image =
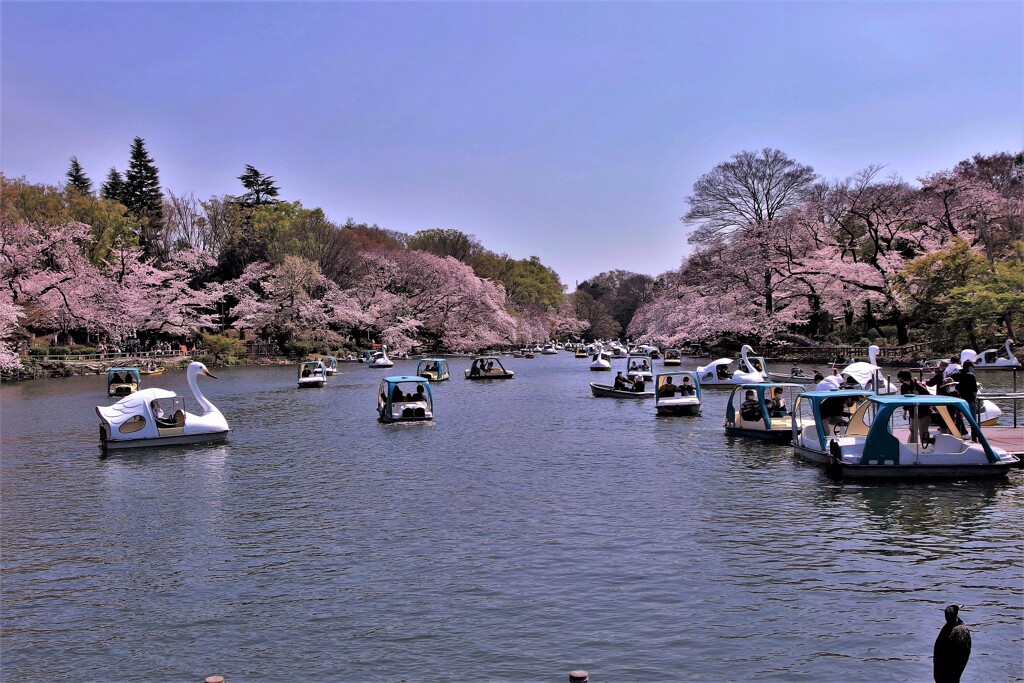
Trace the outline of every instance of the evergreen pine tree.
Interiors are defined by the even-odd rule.
[[[70,167],[67,173],[68,184],[76,189],[84,195],[92,195],[92,182],[85,174],[76,156],[72,156],[70,160]]]
[[[247,191],[240,199],[244,206],[253,207],[261,205],[274,203],[279,192],[273,181],[273,177],[261,174],[256,168],[247,164],[245,172],[238,177]]]
[[[159,184],[158,171],[147,151],[142,137],[136,137],[133,141],[129,166],[125,173],[123,190],[121,201],[131,213],[139,219],[142,225],[139,242],[146,255],[152,257],[159,257],[160,239],[163,227],[163,199]]]
[[[112,166],[105,181],[101,184],[100,191],[100,195],[103,199],[120,202],[123,194],[124,180],[120,173]]]

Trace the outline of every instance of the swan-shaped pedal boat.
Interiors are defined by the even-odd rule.
[[[200,392],[196,380],[200,374],[215,378],[202,363],[192,361],[187,370],[187,378],[194,397],[203,412],[199,414],[185,412],[184,399],[173,392],[157,388],[141,390],[126,397],[109,407],[97,406],[96,411],[100,419],[100,445],[104,450],[213,442],[225,440],[230,430],[224,415]]]
[[[370,367],[381,368],[391,368],[394,364],[387,354],[387,345],[382,345],[381,350],[372,353],[369,362]]]
[[[732,370],[733,359],[721,358],[714,361],[706,366],[701,366],[696,369],[701,386],[732,386],[750,383],[759,383],[767,381],[766,364],[762,357],[748,355],[754,350],[748,345],[743,344],[737,370]]]
[[[1007,357],[997,357],[997,349],[989,349],[978,353],[971,349],[963,349],[960,355],[960,364],[967,360],[972,360],[975,370],[1008,370],[1021,369],[1021,362],[1014,354],[1012,350],[1014,343],[1013,339],[1007,339],[1004,345]]]

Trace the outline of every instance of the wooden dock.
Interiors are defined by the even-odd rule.
[[[985,436],[990,445],[1001,448],[1014,455],[1024,458],[1024,427],[1011,427],[994,426],[990,427],[983,427],[982,430]]]

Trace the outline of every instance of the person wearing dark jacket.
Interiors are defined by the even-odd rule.
[[[957,382],[957,389],[961,398],[966,401],[976,421],[979,417],[979,408],[977,396],[979,389],[978,383],[973,371],[973,362],[969,360],[963,363],[961,370],[952,375],[953,380]],[[972,440],[977,441],[979,436],[972,427]]]

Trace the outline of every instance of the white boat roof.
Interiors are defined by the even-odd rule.
[[[130,394],[111,406],[98,406],[96,410],[109,419],[117,419],[123,416],[138,414],[144,411],[147,404],[153,400],[177,397],[175,392],[157,388],[149,388]]]

